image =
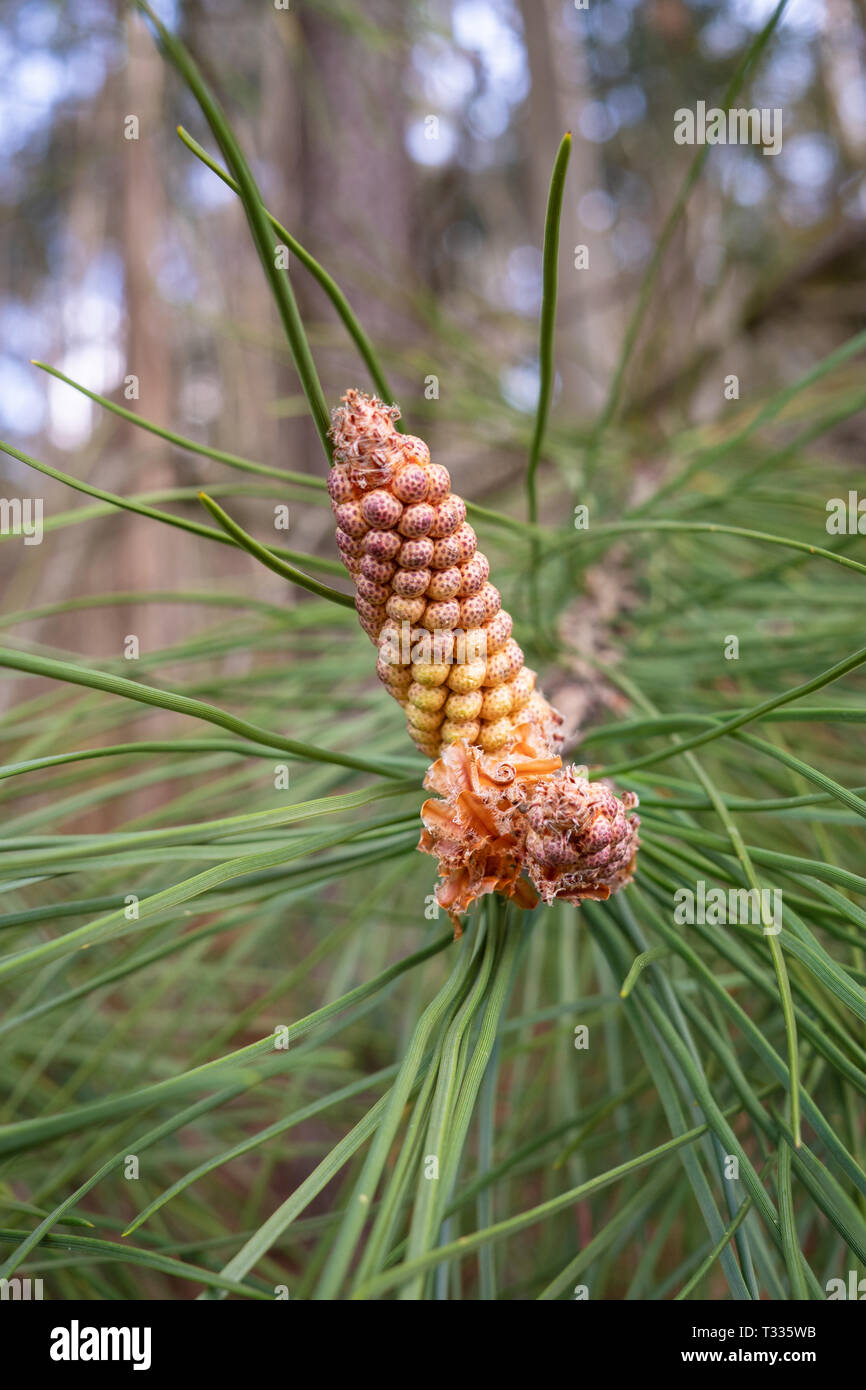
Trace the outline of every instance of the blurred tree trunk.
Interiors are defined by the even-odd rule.
[[[406,12],[403,0],[373,0],[363,8],[365,24],[377,26],[375,37],[305,7],[300,20],[305,51],[299,75],[303,83],[300,167],[303,200],[301,218],[310,249],[325,260],[349,297],[363,324],[380,349],[396,358],[411,329],[404,310],[395,306],[399,290],[413,270],[409,200],[415,174],[404,145],[407,108],[402,82]],[[328,360],[331,389],[357,382],[363,373],[353,349],[331,353]],[[307,296],[304,287],[300,293],[321,311],[321,295]],[[328,306],[328,323],[335,320]]]
[[[843,148],[852,162],[861,166],[866,155],[866,74],[864,70],[863,47],[858,41],[859,27],[857,10],[851,0],[827,0],[828,21],[823,30],[821,47],[825,76],[824,85],[828,104],[835,118],[836,133]]]
[[[164,63],[139,16],[133,14],[126,20],[127,56],[116,135],[121,149],[121,237],[128,322],[124,375],[137,377],[139,397],[124,403],[148,418],[165,424],[172,420],[172,334],[153,275],[153,262],[166,231],[166,199],[157,156],[163,125]],[[101,551],[94,568],[102,571],[102,577],[93,576],[99,590],[118,585],[144,591],[177,587],[181,549],[169,529],[154,525],[142,544],[142,521],[120,513],[114,522],[112,540]],[[120,454],[113,467],[114,478],[106,484],[123,494],[167,488],[176,481],[169,445],[144,431],[124,429],[120,437]],[[123,639],[131,633],[138,637],[142,654],[167,644],[178,633],[179,611],[145,605],[133,610],[119,610],[112,619],[118,626],[107,655],[121,656]],[[124,119],[135,115],[139,124],[139,139],[124,139]]]
[[[122,108],[117,114],[113,133],[120,146],[120,238],[123,260],[127,326],[124,378],[137,377],[138,396],[122,403],[160,424],[173,421],[172,333],[154,277],[153,262],[166,231],[166,200],[158,157],[163,121],[164,64],[140,18],[134,13],[126,19],[127,62],[117,94]],[[87,588],[94,593],[114,590],[170,591],[182,588],[182,571],[196,562],[170,529],[118,511],[90,563]],[[84,622],[100,625],[96,647],[102,657],[117,660],[132,650],[126,643],[135,638],[142,658],[177,641],[189,620],[178,607],[148,603],[127,607],[111,607],[83,617]],[[105,487],[124,495],[161,489],[177,482],[170,445],[145,431],[123,426],[115,434],[110,466],[99,470]],[[133,792],[86,818],[89,829],[146,814],[164,799],[166,791],[153,787]],[[170,715],[157,711],[147,722],[147,734],[124,728],[117,737],[158,737],[177,725]],[[124,122],[130,115],[138,119],[138,139],[124,139]],[[129,676],[136,679],[137,660],[129,659]],[[159,676],[171,679],[163,667]]]
[[[621,337],[620,310],[615,301],[616,267],[606,241],[607,233],[591,233],[578,221],[577,204],[585,192],[606,187],[598,147],[581,136],[578,123],[581,108],[593,98],[584,53],[572,30],[565,36],[561,0],[519,0],[532,88],[527,110],[529,148],[527,164],[533,240],[540,246],[550,178],[556,152],[565,132],[571,129],[573,138],[561,223],[558,311],[560,351],[557,360],[563,395],[571,414],[592,410],[600,405]],[[575,245],[586,244],[589,251],[589,269],[575,269]],[[591,306],[585,302],[584,291],[591,291]]]
[[[345,16],[326,15],[306,5],[299,12],[299,47],[294,75],[300,136],[293,171],[300,198],[299,239],[334,275],[381,355],[400,360],[400,346],[410,341],[411,327],[396,290],[412,280],[410,198],[415,175],[403,145],[407,106],[401,82],[406,14],[404,0],[372,0],[364,6],[362,24],[348,10]],[[315,352],[329,406],[334,406],[347,386],[374,387],[329,303],[307,275],[292,280],[306,324],[326,325],[328,349]],[[320,511],[310,518],[305,544],[332,544],[330,515]],[[314,472],[323,470],[320,446],[309,422],[304,422],[307,455],[314,460]],[[396,392],[400,390],[399,371],[388,373]]]

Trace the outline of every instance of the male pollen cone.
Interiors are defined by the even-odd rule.
[[[356,586],[355,606],[362,626],[378,649],[377,673],[388,692],[405,710],[408,732],[415,746],[434,761],[423,784],[441,796],[422,807],[423,830],[419,848],[438,857],[442,880],[436,895],[459,929],[459,916],[482,894],[495,891],[531,907],[538,897],[521,876],[526,875],[544,901],[605,898],[633,876],[638,820],[626,814],[638,801],[630,792],[620,801],[605,784],[587,782],[583,770],[561,768],[561,717],[535,687],[537,674],[526,667],[498,590],[489,582],[490,564],[480,551],[462,499],[452,492],[448,469],[432,462],[425,442],[396,430],[399,408],[351,388],[331,415],[334,459],[327,484],[337,523],[337,545]]]

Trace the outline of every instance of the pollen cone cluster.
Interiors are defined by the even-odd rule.
[[[535,724],[553,744],[560,718],[535,688],[536,674],[524,665],[523,652],[512,636],[513,619],[502,607],[500,593],[489,580],[490,563],[480,551],[462,499],[452,492],[448,469],[432,462],[425,442],[396,430],[399,409],[351,389],[333,414],[334,463],[329,476],[329,491],[336,518],[338,547],[356,586],[355,604],[362,625],[379,650],[377,673],[391,696],[405,708],[409,734],[418,749],[432,758],[444,747],[463,741],[491,752],[505,747],[522,724]]]
[[[637,848],[638,819],[627,814],[638,802],[632,792],[619,799],[606,784],[588,782],[584,769],[563,768],[559,754],[561,717],[542,696],[512,634],[512,619],[504,609],[460,497],[452,493],[448,470],[432,461],[424,441],[396,430],[399,408],[352,389],[333,413],[334,460],[328,485],[337,524],[337,544],[356,588],[355,604],[363,628],[378,648],[377,674],[389,693],[405,709],[408,731],[416,747],[433,760],[424,784],[439,795],[423,804],[420,849],[438,857],[441,881],[436,895],[460,931],[460,916],[482,895],[495,891],[528,908],[538,901],[604,899],[631,879]]]

